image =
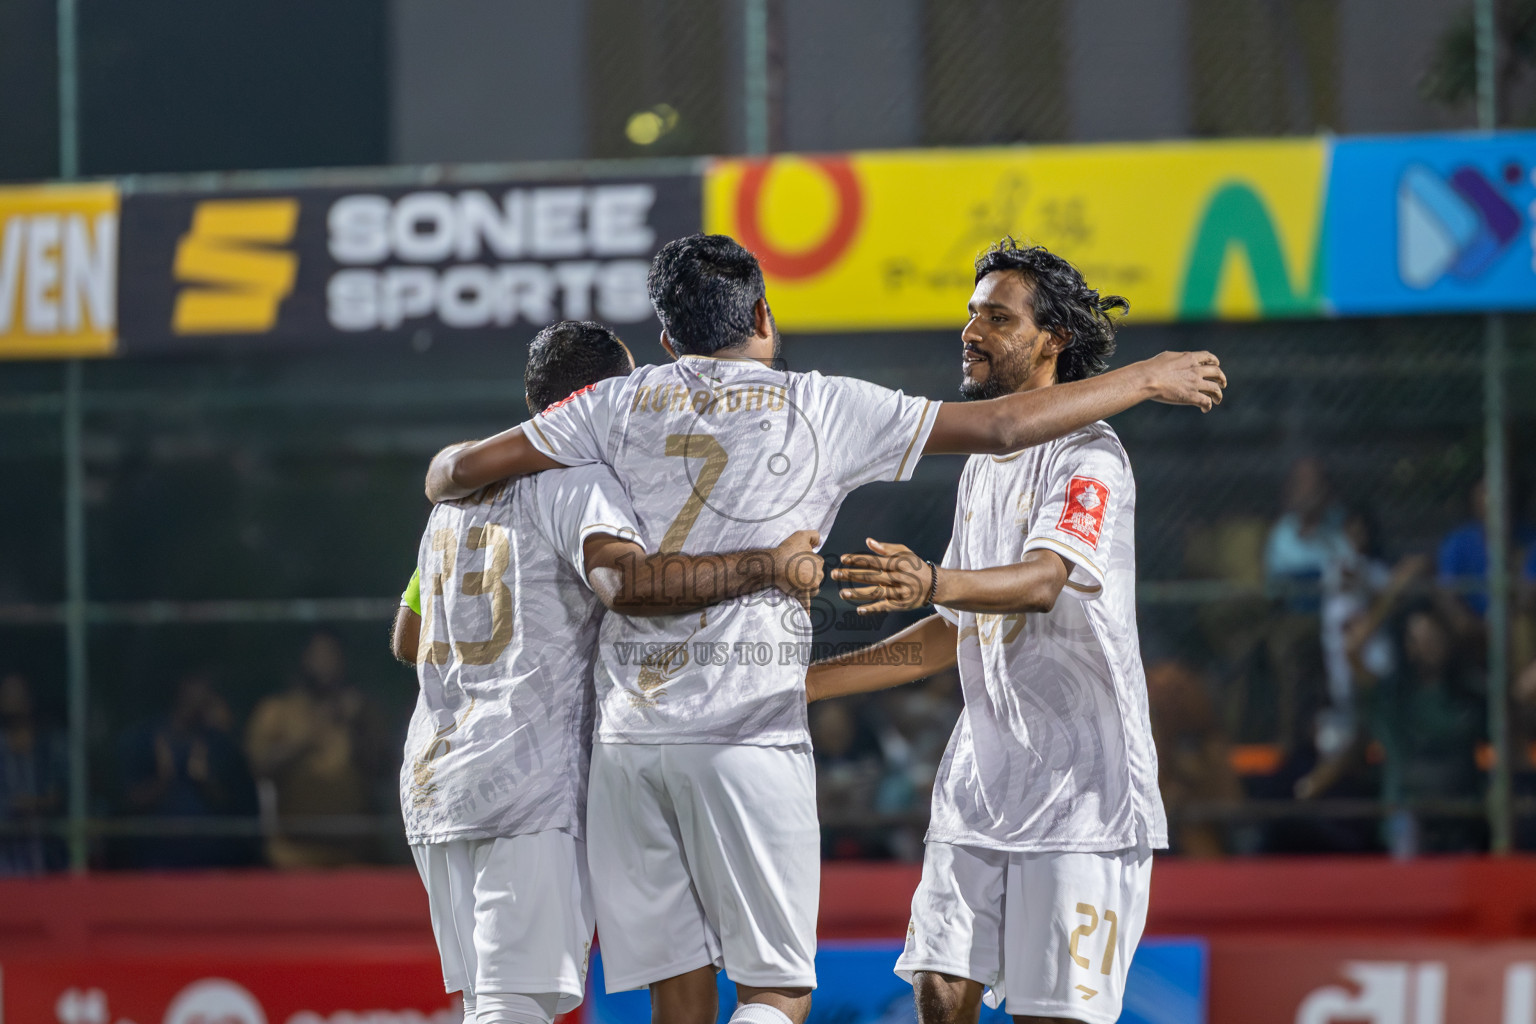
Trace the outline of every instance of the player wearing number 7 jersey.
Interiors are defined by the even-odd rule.
[[[735,980],[742,1003],[734,1020],[803,1021],[810,1006],[819,880],[819,838],[804,697],[811,624],[799,604],[750,598],[701,616],[604,620],[596,673],[598,719],[588,814],[594,887],[608,990],[652,986],[653,1020],[682,1024],[714,1020],[716,966]],[[908,479],[923,453],[1007,452],[1051,439],[1150,398],[1208,407],[1220,399],[1224,378],[1211,355],[1167,355],[1090,381],[968,405],[946,405],[856,380],[776,370],[777,338],[756,259],[728,237],[699,235],[666,244],[654,260],[648,286],[674,362],[601,383],[500,436],[438,454],[428,475],[428,495],[435,500],[456,497],[503,477],[563,465],[608,464],[629,494],[646,544],[686,552],[754,545],[792,529],[827,530],[847,493],[866,482]]]
[[[636,616],[683,612],[697,618],[707,605],[767,587],[812,588],[821,578],[814,533],[796,534],[774,549],[658,559],[635,542],[639,522],[609,469],[594,464],[509,482],[433,510],[419,547],[420,605],[397,621],[395,650],[417,665],[420,691],[407,739],[400,783],[407,837],[425,885],[448,991],[463,991],[467,1021],[488,1024],[545,1023],[581,1001],[593,921],[583,833],[592,719],[591,667],[600,614],[606,609]],[[526,380],[529,407],[538,410],[577,387],[632,370],[630,354],[612,333],[596,324],[565,322],[543,330],[531,347]]]
[[[934,605],[936,614],[872,649],[812,666],[806,682],[811,699],[883,688],[958,664],[965,705],[935,779],[922,880],[913,898],[911,928],[895,970],[914,984],[920,1024],[972,1024],[984,996],[1020,1021],[1067,1020],[1106,1024],[1120,1018],[1126,974],[1145,922],[1153,850],[1167,845],[1136,622],[1134,535],[1135,484],[1125,451],[1108,424],[1098,423],[1025,452],[970,458],[961,477],[952,538],[941,566],[925,563],[902,546],[870,542],[874,555],[847,555],[834,577],[847,583],[842,595],[874,612]],[[966,331],[963,395],[970,397],[1041,390],[1097,373],[1114,347],[1110,312],[1125,302],[1090,290],[1073,267],[1047,251],[1008,243],[982,256]],[[919,652],[902,665],[882,664],[883,648],[895,643]]]

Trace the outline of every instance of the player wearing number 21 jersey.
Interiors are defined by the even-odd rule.
[[[712,1014],[716,966],[736,981],[741,1004],[733,1020],[803,1022],[810,1006],[819,879],[819,838],[803,679],[811,636],[809,618],[801,605],[753,596],[698,614],[604,620],[596,668],[597,719],[588,814],[594,892],[609,991],[651,985],[654,1020],[696,1020]],[[793,530],[827,531],[847,493],[866,482],[908,479],[921,455],[931,452],[1004,452],[1055,438],[1152,396],[1206,406],[1219,399],[1224,378],[1210,355],[1170,355],[1048,393],[1008,395],[991,402],[941,404],[856,380],[776,369],[777,338],[756,259],[725,236],[694,236],[667,244],[654,260],[648,285],[674,362],[599,384],[503,435],[438,455],[428,475],[428,496],[448,499],[505,476],[562,465],[607,464],[625,488],[648,548],[685,552],[758,545]]]
[[[961,475],[951,543],[941,565],[925,564],[901,546],[870,542],[875,554],[848,556],[833,576],[849,583],[845,595],[874,611],[934,604],[937,613],[885,643],[919,645],[912,667],[881,665],[878,648],[813,666],[807,684],[813,699],[881,688],[932,673],[957,663],[965,704],[936,776],[922,880],[913,899],[911,928],[895,970],[914,984],[920,1024],[953,1024],[974,1019],[982,997],[1021,1020],[1071,1020],[1108,1024],[1121,1015],[1125,976],[1145,922],[1152,850],[1168,845],[1136,626],[1134,542],[1135,485],[1124,449],[1107,424],[1095,423],[1049,443],[1003,456],[973,456]],[[1045,249],[998,245],[981,258],[964,341],[964,397],[1039,390],[1094,374],[1113,350],[1113,313],[1125,301],[1089,290],[1075,269]]]
[[[636,616],[704,609],[709,603],[784,583],[791,563],[811,584],[819,580],[819,559],[809,550],[816,537],[802,533],[775,549],[673,559],[665,568],[688,580],[686,592],[636,544],[639,522],[610,470],[595,464],[499,484],[433,510],[417,553],[421,603],[397,622],[397,655],[413,654],[421,687],[406,744],[400,787],[407,836],[426,888],[448,991],[463,991],[467,1021],[494,1024],[550,1020],[581,1001],[593,919],[583,835],[593,713],[590,674],[600,615],[606,609]],[[526,379],[530,408],[540,409],[577,386],[633,369],[627,349],[605,327],[568,321],[544,330],[532,344]]]

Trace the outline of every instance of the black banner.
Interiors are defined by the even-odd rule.
[[[211,341],[239,339],[287,346],[404,334],[499,333],[523,338],[555,319],[594,319],[636,336],[657,330],[644,285],[650,258],[663,243],[701,229],[701,181],[696,175],[666,178],[510,183],[386,189],[302,189],[285,192],[129,194],[122,199],[119,294],[119,345],[126,354],[207,347]]]

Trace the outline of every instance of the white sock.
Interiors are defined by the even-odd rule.
[[[729,1020],[731,1024],[793,1024],[792,1020],[781,1011],[765,1003],[744,1003],[739,1005]]]
[[[559,993],[524,994],[520,993],[478,993],[476,997],[477,1014],[474,1024],[552,1024],[559,999]]]
[[[477,1024],[476,1017],[476,1002],[474,993],[466,989],[460,993],[463,1007],[463,1020],[464,1024]]]

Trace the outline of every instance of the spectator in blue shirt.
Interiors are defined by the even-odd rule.
[[[1486,613],[1488,602],[1486,585],[1488,565],[1485,525],[1487,506],[1486,482],[1480,478],[1472,489],[1469,502],[1471,518],[1455,528],[1442,541],[1438,554],[1438,578],[1441,585],[1457,595],[1465,607],[1481,618]],[[1531,546],[1536,540],[1536,533],[1529,525],[1516,524],[1512,531],[1513,548],[1518,552]],[[1523,568],[1526,579],[1536,579],[1536,548]]]

